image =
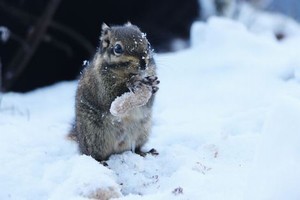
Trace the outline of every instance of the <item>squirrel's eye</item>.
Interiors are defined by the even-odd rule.
[[[119,44],[115,44],[113,48],[114,54],[116,55],[120,55],[124,53],[124,51],[123,47]]]

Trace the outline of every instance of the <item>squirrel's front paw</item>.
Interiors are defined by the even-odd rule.
[[[142,77],[138,75],[133,75],[127,83],[127,87],[129,88],[130,92],[127,92],[118,97],[112,102],[110,110],[111,114],[115,116],[124,116],[129,111],[133,109],[144,105],[148,102],[151,97],[153,93],[157,92],[158,88],[159,81],[156,76],[149,76],[144,78],[140,78]]]
[[[159,81],[157,76],[148,76],[142,79],[142,83],[147,85],[150,86],[151,86],[152,90],[152,92],[153,94],[157,92],[159,88],[158,85],[161,82]]]
[[[159,88],[158,87],[157,85],[160,83],[157,76],[149,76],[142,78],[141,76],[137,75],[131,77],[127,84],[127,86],[131,92],[135,93],[135,91],[146,87],[150,89],[153,94],[157,92]]]

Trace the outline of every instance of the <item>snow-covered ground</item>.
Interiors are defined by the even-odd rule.
[[[104,167],[90,157],[78,153],[76,144],[66,138],[74,116],[74,99],[76,82],[65,82],[25,94],[9,93],[2,96],[0,115],[0,199],[76,199],[116,197],[128,200],[144,199],[237,200],[300,200],[300,192],[300,33],[279,42],[270,34],[257,34],[250,32],[240,23],[220,18],[212,18],[206,23],[195,23],[192,28],[192,47],[184,51],[156,56],[159,76],[161,82],[154,108],[154,125],[150,140],[144,148],[149,149],[154,148],[159,151],[159,155],[142,157],[131,152],[111,156],[107,163],[109,167]]]

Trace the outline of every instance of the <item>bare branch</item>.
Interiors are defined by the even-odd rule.
[[[5,84],[5,90],[9,90],[13,85],[15,81],[25,68],[28,63],[36,50],[48,27],[59,4],[61,0],[50,0],[46,8],[44,13],[42,15],[38,20],[33,29],[28,35],[26,39],[26,44],[25,46],[21,46],[8,66],[7,71],[3,78],[4,78]]]
[[[76,42],[92,56],[95,50],[94,46],[83,36],[77,32],[70,28],[62,24],[58,23],[54,21],[50,21],[49,27],[57,30],[66,35],[70,38],[74,40]],[[34,23],[37,21],[37,17],[14,7],[0,1],[0,10],[15,18],[22,23],[28,25],[26,24]]]

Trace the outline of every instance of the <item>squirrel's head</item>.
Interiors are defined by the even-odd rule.
[[[100,43],[99,52],[104,62],[108,63],[115,69],[119,68],[128,67],[134,68],[133,71],[138,70],[146,70],[151,61],[152,57],[152,50],[150,44],[147,39],[145,33],[142,33],[138,27],[129,23],[128,23],[123,26],[114,26],[110,27],[103,23],[102,28],[102,33],[100,39]]]

